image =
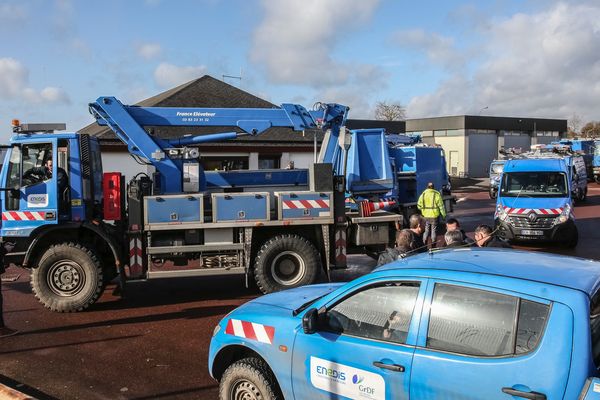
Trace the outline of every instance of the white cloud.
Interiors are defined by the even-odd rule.
[[[207,73],[207,69],[205,65],[195,66],[178,66],[164,62],[158,65],[154,72],[154,78],[157,85],[164,88],[169,88],[174,87],[194,79],[199,78]]]
[[[12,58],[0,58],[0,98],[7,99],[17,98],[21,93],[28,81],[28,71],[20,62]]]
[[[324,2],[319,0],[286,0],[274,1],[262,0],[265,18],[254,33],[250,57],[252,61],[264,67],[268,80],[273,83],[309,85],[313,87],[330,86],[347,82],[353,71],[353,67],[336,61],[333,55],[337,39],[369,20],[380,0],[332,0]]]
[[[22,23],[27,19],[28,13],[24,6],[19,4],[3,3],[5,4],[0,4],[0,22],[5,23]]]
[[[162,48],[160,44],[156,43],[141,43],[136,46],[136,51],[139,56],[147,60],[151,60],[156,58],[160,56],[162,52]]]
[[[572,3],[560,2],[549,5],[546,10],[530,14],[519,13],[508,18],[487,24],[488,30],[483,32],[482,40],[487,44],[482,55],[484,61],[477,65],[472,73],[454,72],[432,93],[413,98],[407,106],[410,118],[446,114],[476,113],[483,107],[488,107],[487,114],[567,118],[575,112],[587,119],[600,119],[600,56],[600,3]]]
[[[454,39],[434,33],[428,33],[421,29],[412,29],[414,30],[399,31],[392,35],[392,41],[399,46],[408,48],[424,52],[429,60],[436,65],[440,65],[448,69],[457,69],[464,66],[465,55],[457,51]]]
[[[55,87],[47,87],[39,91],[27,86],[29,83],[29,70],[17,60],[10,58],[0,58],[0,99],[9,100],[23,100],[28,103],[35,104],[45,103],[46,104],[70,104],[70,99],[63,89]]]

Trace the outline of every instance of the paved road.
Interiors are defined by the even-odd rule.
[[[47,311],[31,295],[27,272],[12,267],[3,277],[17,280],[4,283],[6,318],[9,325],[23,331],[20,335],[0,340],[0,381],[14,386],[19,384],[39,398],[79,399],[214,399],[217,393],[216,383],[210,378],[206,369],[208,346],[213,327],[228,311],[258,295],[255,291],[245,289],[242,279],[235,277],[176,280],[130,284],[128,299],[121,299],[112,295],[110,286],[98,303],[87,312],[74,314],[58,314]],[[580,231],[580,245],[573,251],[556,248],[528,248],[600,259],[600,187],[592,183],[588,203],[575,209]],[[455,213],[469,234],[478,223],[492,223],[493,203],[484,192],[458,193],[459,201]],[[336,280],[347,280],[369,271],[374,264],[367,256],[351,256],[351,269],[333,274]]]

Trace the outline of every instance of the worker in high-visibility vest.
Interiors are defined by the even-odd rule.
[[[433,183],[429,182],[425,191],[420,196],[417,203],[417,207],[421,212],[426,221],[425,228],[423,235],[423,242],[427,245],[427,240],[431,235],[431,247],[436,247],[436,241],[437,237],[436,232],[440,217],[445,220],[446,216],[446,212],[443,200],[441,194],[434,187]]]

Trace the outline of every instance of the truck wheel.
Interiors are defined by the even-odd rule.
[[[585,202],[587,198],[587,193],[588,191],[587,186],[586,188],[582,190],[582,193],[580,201],[583,202]]]
[[[254,274],[259,289],[264,293],[269,293],[300,286],[313,283],[316,281],[320,268],[320,259],[316,249],[307,239],[296,235],[280,235],[272,238],[263,244],[256,257],[254,267]]]
[[[497,197],[497,190],[495,190],[491,188],[489,190],[489,195],[490,199],[496,199]]]
[[[597,184],[600,184],[600,175],[596,175],[595,177],[594,175],[594,179]]]
[[[570,249],[572,249],[576,247],[578,243],[578,230],[575,228],[573,231],[572,235],[566,243],[566,247]]]
[[[220,381],[219,390],[219,399],[224,400],[236,400],[240,399],[249,400],[274,400],[283,399],[278,386],[275,376],[265,362],[258,358],[250,357],[238,361],[229,366],[224,373]]]
[[[41,257],[37,267],[31,271],[31,286],[36,297],[45,307],[58,312],[73,312],[83,310],[97,300],[103,288],[103,272],[98,258],[93,252],[80,244],[70,243],[62,243],[50,247]]]

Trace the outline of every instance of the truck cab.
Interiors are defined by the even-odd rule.
[[[505,160],[493,160],[490,165],[489,170],[489,195],[491,199],[495,199],[497,197],[498,189],[499,184],[503,169],[504,168]]]
[[[499,236],[505,239],[513,241],[549,241],[558,242],[568,247],[576,247],[578,239],[578,233],[573,214],[573,193],[579,191],[575,185],[581,178],[578,173],[585,174],[585,166],[582,172],[576,165],[571,157],[545,157],[507,160],[500,181],[495,214],[495,224]]]
[[[84,308],[91,298],[95,299],[109,280],[116,275],[118,262],[122,257],[123,250],[110,225],[103,223],[102,206],[103,193],[102,180],[102,168],[99,144],[96,138],[74,133],[54,133],[54,129],[64,129],[64,124],[17,124],[12,128],[15,133],[7,147],[6,157],[0,175],[0,190],[1,216],[0,235],[3,241],[14,244],[14,248],[5,256],[4,263],[32,268],[31,282],[34,293],[49,308],[72,311]]]

